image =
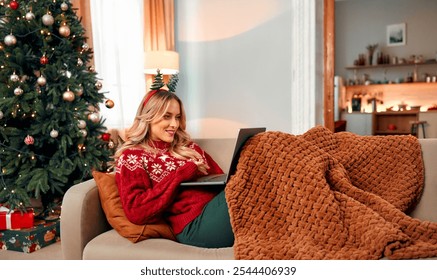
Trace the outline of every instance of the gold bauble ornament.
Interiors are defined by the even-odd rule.
[[[98,90],[100,90],[102,87],[103,86],[101,82],[99,81],[98,80],[95,84],[95,88]]]
[[[85,151],[86,151],[86,146],[85,145],[81,143],[82,144],[78,144],[78,152],[81,153]]]
[[[64,24],[59,28],[59,32],[61,36],[62,35],[64,37],[68,37],[70,35],[71,31],[68,25]]]
[[[74,101],[75,97],[74,93],[68,89],[68,90],[63,93],[63,99],[66,101],[70,102]]]
[[[109,99],[108,98],[105,102],[105,106],[110,109],[114,107],[114,101],[113,101]]]

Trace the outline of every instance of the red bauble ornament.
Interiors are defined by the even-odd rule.
[[[34,138],[32,136],[28,135],[26,136],[24,141],[26,145],[30,145],[34,144]]]
[[[103,133],[102,136],[102,140],[108,142],[110,140],[111,134],[109,133]]]
[[[11,1],[9,5],[11,9],[16,10],[19,8],[19,3],[16,1]]]
[[[47,56],[43,55],[40,59],[40,63],[43,65],[44,65],[48,64],[49,60]]]

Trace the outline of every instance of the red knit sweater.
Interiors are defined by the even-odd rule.
[[[188,224],[200,214],[206,204],[217,194],[216,190],[206,187],[181,187],[179,183],[204,175],[198,171],[197,166],[193,161],[176,158],[168,152],[169,143],[161,142],[154,142],[156,148],[156,153],[149,152],[139,148],[132,148],[125,150],[117,161],[116,176],[115,176],[121,200],[126,216],[132,223],[139,224],[153,223],[163,218],[168,221],[175,234],[179,234],[184,228]],[[208,174],[220,174],[224,172],[213,159],[195,143],[191,143],[190,147],[200,153],[210,168]]]

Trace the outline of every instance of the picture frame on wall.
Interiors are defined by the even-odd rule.
[[[398,24],[387,25],[387,46],[399,46],[406,45],[406,23],[400,23]]]

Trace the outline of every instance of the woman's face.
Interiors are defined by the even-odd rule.
[[[162,118],[156,120],[151,123],[151,139],[155,141],[162,141],[170,143],[174,140],[174,137],[178,128],[179,128],[181,115],[180,104],[179,106],[178,100],[171,100],[168,108]]]

